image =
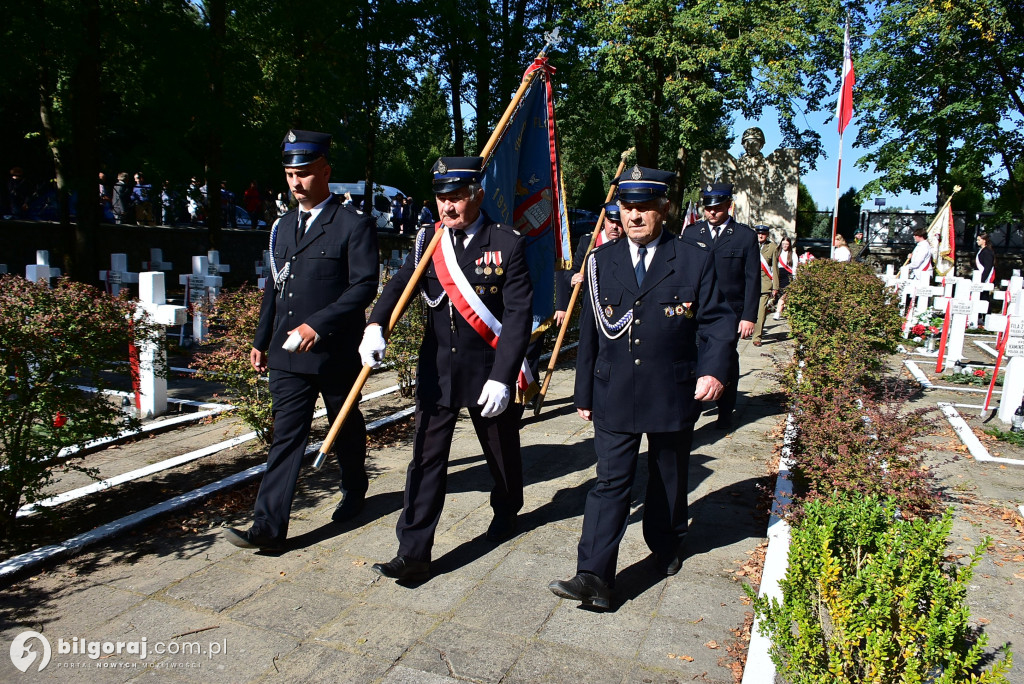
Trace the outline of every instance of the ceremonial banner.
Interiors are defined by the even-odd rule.
[[[688,202],[686,211],[684,215],[682,227],[684,229],[688,226],[701,220],[697,210],[696,203],[692,202]]]
[[[952,197],[961,187],[956,185],[954,190],[934,219],[928,229],[927,239],[933,256],[936,275],[941,276],[955,276],[954,268],[955,264],[955,232],[954,219],[951,206]]]
[[[485,165],[483,184],[485,195],[483,209],[490,218],[513,226],[526,238],[526,257],[533,286],[533,330],[549,325],[554,312],[554,272],[571,268],[571,253],[567,215],[562,187],[551,84],[554,68],[548,65],[546,56],[535,60],[524,75],[524,79],[533,77],[532,83],[509,120]]]

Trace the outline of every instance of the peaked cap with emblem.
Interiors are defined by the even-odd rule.
[[[701,191],[702,203],[703,206],[713,206],[731,200],[733,196],[733,185],[728,183],[711,183],[704,186]]]
[[[300,167],[313,163],[318,159],[327,157],[332,139],[330,134],[318,132],[293,129],[288,131],[281,145],[283,158],[282,163],[284,167]]]
[[[753,227],[756,233],[770,234],[770,230],[771,230],[769,226],[764,224],[758,224]]]
[[[612,182],[618,184],[618,197],[620,201],[627,203],[638,203],[667,195],[670,182],[675,178],[675,173],[666,171],[635,165],[631,168],[626,170]]]
[[[615,201],[604,205],[605,215],[606,218],[618,223],[621,223],[621,215],[619,207]]]
[[[434,194],[442,194],[451,192],[475,182],[479,182],[482,176],[483,157],[440,157],[431,169],[433,176],[432,185]]]

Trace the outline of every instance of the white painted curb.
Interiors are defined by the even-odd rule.
[[[791,500],[793,488],[789,473],[791,464],[789,456],[796,431],[795,422],[791,413],[787,418],[783,447],[780,458],[779,469],[767,536],[769,540],[761,579],[759,596],[782,601],[782,594],[779,582],[784,578],[788,563],[788,554],[790,542],[790,527],[782,516],[781,507]],[[770,638],[759,633],[759,620],[755,618],[751,630],[751,636],[741,684],[774,684],[776,668],[769,656]]]
[[[952,404],[941,403],[937,404],[943,412],[954,431],[977,462],[988,462],[1020,466],[1024,466],[1024,460],[999,457],[992,456],[957,411]]]

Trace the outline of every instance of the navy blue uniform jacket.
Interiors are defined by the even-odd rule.
[[[357,349],[365,324],[366,310],[377,292],[379,277],[377,237],[373,222],[369,217],[341,204],[336,195],[323,209],[297,245],[295,239],[298,211],[291,211],[280,218],[273,256],[279,269],[290,263],[290,273],[282,291],[276,292],[271,278],[267,280],[261,305],[260,318],[253,345],[256,349],[269,352],[268,367],[296,373],[315,374],[360,368]],[[308,352],[299,354],[285,351],[282,347],[288,332],[304,323],[320,334],[320,341]]]
[[[693,241],[713,245],[719,289],[739,319],[751,322],[757,321],[761,288],[759,248],[756,233],[748,226],[730,219],[722,233],[713,242],[708,224],[703,220],[686,227],[682,234]]]
[[[629,433],[670,432],[684,429],[696,421],[702,403],[693,399],[697,378],[708,374],[725,383],[737,325],[735,316],[722,298],[716,283],[715,265],[709,245],[703,246],[663,231],[642,285],[638,288],[626,238],[599,246],[588,258],[596,260],[598,271],[598,306],[614,323],[633,308],[632,332],[611,340],[597,328],[588,276],[581,317],[574,404],[579,408],[592,409],[595,421],[607,430]],[[694,317],[678,314],[679,307],[688,304]]]
[[[466,247],[459,265],[463,273],[486,307],[502,324],[502,332],[495,350],[455,311],[449,316],[449,302],[447,297],[435,308],[428,308],[427,327],[419,353],[417,387],[417,397],[421,404],[434,404],[452,408],[476,406],[484,384],[489,379],[508,385],[513,394],[532,329],[532,288],[524,252],[525,241],[517,232],[504,224],[490,223],[485,217],[483,225]],[[411,252],[401,268],[386,285],[370,315],[369,322],[387,326],[392,312],[415,269],[415,252]],[[433,301],[444,291],[431,261],[420,282],[420,289]],[[499,252],[503,273],[478,274],[476,261],[489,252]],[[424,247],[432,238],[437,226],[422,228]]]

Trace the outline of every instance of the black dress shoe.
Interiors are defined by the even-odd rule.
[[[654,554],[659,572],[667,576],[674,576],[679,572],[684,561],[685,555],[683,546],[680,546],[674,553],[668,554]]]
[[[419,561],[399,555],[387,563],[377,563],[372,566],[372,570],[382,576],[399,580],[424,580],[430,577],[429,561]]]
[[[517,516],[513,514],[511,515],[495,515],[488,528],[485,535],[486,540],[491,542],[500,543],[512,538],[517,534]]]
[[[733,428],[733,420],[729,417],[719,417],[715,422],[714,426],[716,429],[728,431]]]
[[[599,610],[606,610],[610,609],[611,590],[600,578],[593,574],[581,572],[571,579],[566,581],[558,580],[549,583],[549,589],[557,596],[573,600],[580,601],[583,607]]]
[[[267,536],[260,533],[253,528],[243,531],[233,528],[226,528],[224,534],[227,541],[240,548],[251,549],[257,549],[271,551],[283,550],[284,546],[284,541]]]
[[[341,502],[336,506],[331,518],[335,522],[345,522],[354,518],[363,510],[365,502],[365,495],[360,495],[346,494]]]

